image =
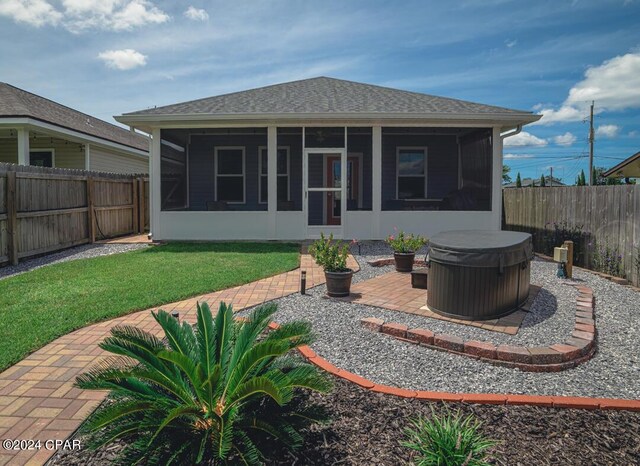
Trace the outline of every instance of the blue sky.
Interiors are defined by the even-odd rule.
[[[112,122],[112,116],[135,110],[281,82],[323,75],[520,109],[545,112],[542,124],[530,125],[504,149],[506,163],[524,176],[539,176],[553,166],[555,175],[572,184],[580,169],[587,167],[588,101],[596,100],[596,165],[609,167],[640,149],[640,0],[509,1],[501,0],[432,2],[346,1],[197,1],[177,2],[154,0],[0,0],[0,81],[4,81]]]

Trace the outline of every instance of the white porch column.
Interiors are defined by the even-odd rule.
[[[29,130],[26,128],[18,128],[17,131],[18,162],[19,165],[30,165],[30,155]]]
[[[161,130],[155,127],[152,132],[152,138],[150,142],[149,169],[150,193],[150,233],[155,241],[161,239],[160,223],[161,201],[161,176],[160,172],[161,162]]]
[[[268,163],[267,172],[268,194],[268,225],[269,237],[272,239],[276,239],[276,227],[277,205],[277,149],[278,145],[277,138],[277,126],[269,126],[267,130],[267,151]]]
[[[502,139],[500,135],[501,131],[501,127],[494,127],[492,135],[492,152],[493,169],[492,178],[492,226],[500,231],[502,227],[502,176],[503,156]]]
[[[90,170],[90,145],[91,144],[87,143],[84,145],[85,159],[85,170]]]
[[[374,239],[381,239],[381,223],[382,185],[382,137],[381,126],[373,126],[372,129],[372,234]]]

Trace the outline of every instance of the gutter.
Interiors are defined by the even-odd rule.
[[[518,124],[514,130],[510,132],[505,133],[500,135],[501,139],[503,140],[509,137],[514,136],[518,134],[522,131],[522,124]]]

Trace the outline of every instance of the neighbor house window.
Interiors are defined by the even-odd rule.
[[[290,200],[289,177],[289,147],[279,147],[277,151],[277,202],[285,202]],[[260,147],[259,150],[260,155],[259,162],[259,203],[267,203],[268,199],[268,152],[266,147]]]
[[[42,150],[31,150],[29,154],[29,164],[33,166],[48,167],[54,167],[54,153],[53,149],[44,149]]]
[[[220,147],[215,149],[215,170],[216,200],[231,203],[245,203],[245,151],[244,147]]]
[[[427,152],[426,148],[397,148],[397,199],[427,199],[426,181],[427,165]]]

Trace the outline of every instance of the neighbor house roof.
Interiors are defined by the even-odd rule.
[[[626,178],[640,178],[640,152],[637,152],[617,165],[603,173],[603,177]]]
[[[487,119],[498,117],[525,122],[535,121],[540,117],[529,112],[447,98],[343,80],[325,77],[319,77],[269,86],[170,105],[127,113],[116,119],[127,122],[153,120],[157,117],[207,117],[218,118],[244,116],[253,118],[261,116],[288,116],[307,115],[311,117],[336,116],[354,117],[365,116],[377,116],[384,117],[392,114],[409,118],[420,117],[465,117]]]
[[[78,111],[55,102],[5,83],[0,82],[0,119],[5,118],[30,118],[52,124],[57,126],[140,150],[149,151],[149,142],[148,138]]]

